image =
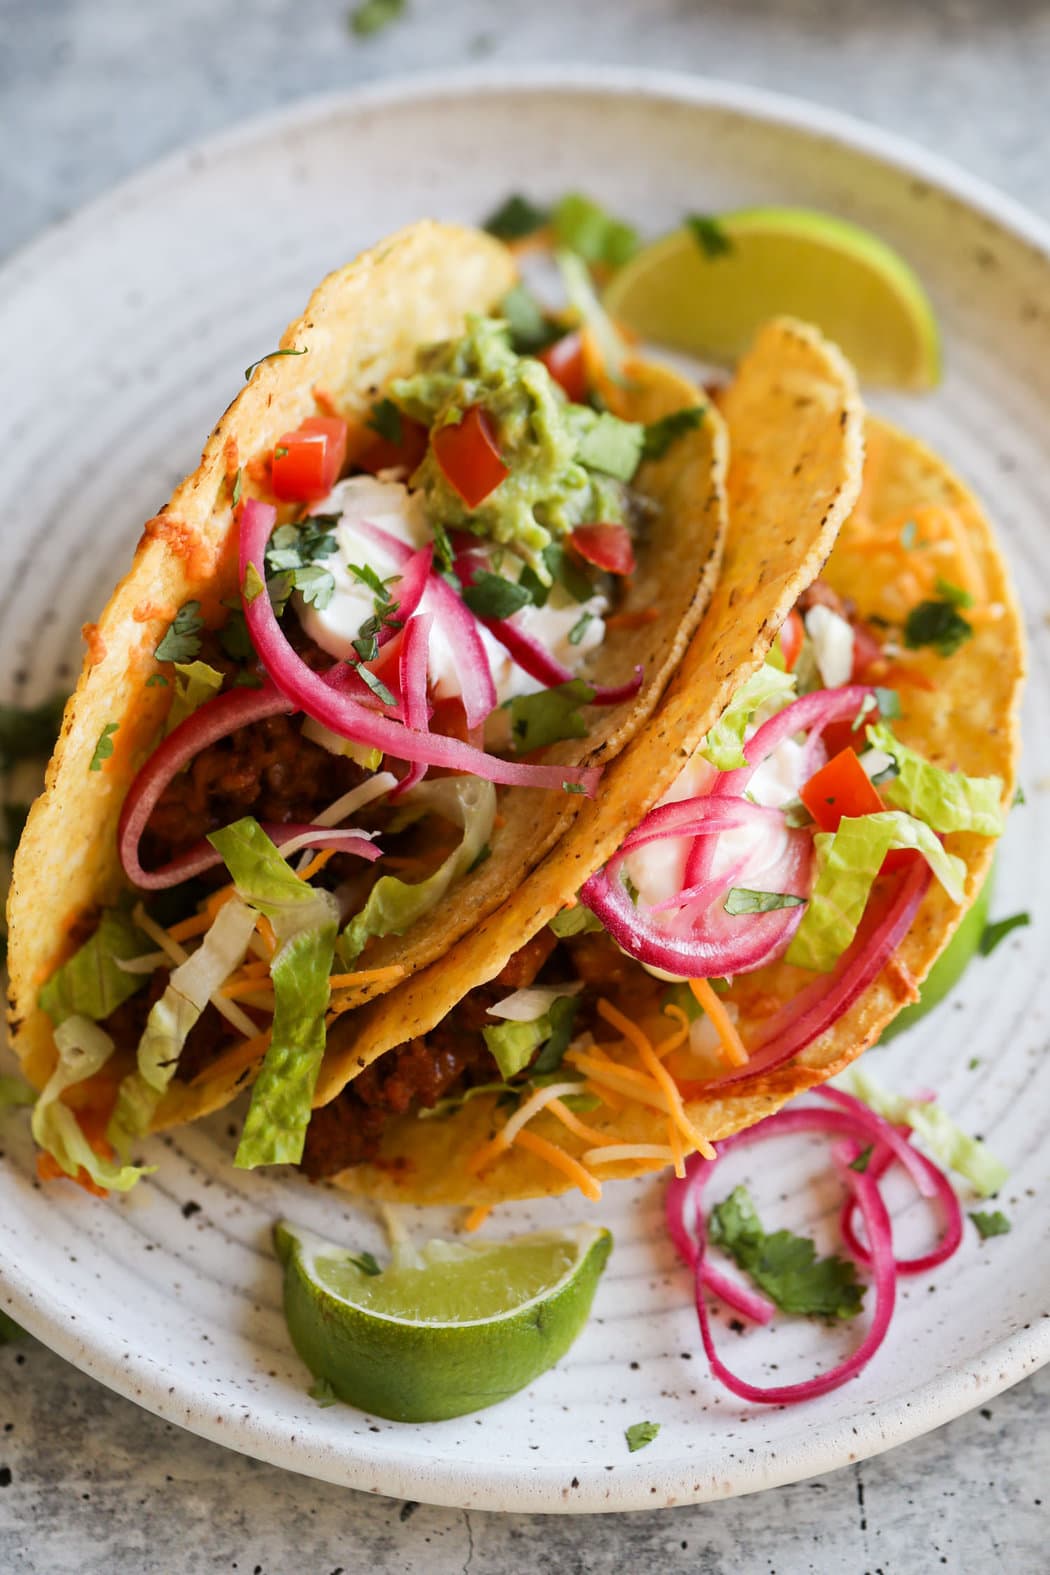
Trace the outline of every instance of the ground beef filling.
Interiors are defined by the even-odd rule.
[[[449,1016],[427,1036],[411,1040],[381,1056],[350,1083],[334,1101],[312,1113],[301,1168],[314,1179],[329,1177],[350,1166],[378,1158],[384,1127],[391,1117],[434,1107],[439,1100],[476,1085],[500,1080],[501,1074],[482,1037],[482,1025],[493,1023],[487,1009],[510,992],[532,984],[543,969],[544,979],[583,978],[589,987],[584,1003],[615,985],[621,968],[629,965],[605,933],[573,937],[560,945],[546,926],[513,956],[495,979],[469,992]]]

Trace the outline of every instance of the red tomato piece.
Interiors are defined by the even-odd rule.
[[[780,647],[784,662],[785,670],[789,672],[793,671],[802,647],[804,636],[804,623],[799,613],[793,610],[781,628],[779,634]]]
[[[538,358],[547,368],[554,380],[559,383],[569,400],[575,403],[585,403],[588,392],[588,379],[582,337],[579,332],[572,332],[559,339],[538,354]]]
[[[431,432],[430,440],[438,465],[447,480],[469,509],[475,509],[489,497],[509,474],[509,468],[502,459],[487,413],[479,406],[470,406],[459,425],[447,425]]]
[[[411,474],[417,469],[425,454],[429,435],[425,426],[402,415],[400,440],[396,442],[374,433],[370,442],[356,462],[361,469],[374,475],[382,470],[403,467]]]
[[[573,530],[568,538],[571,546],[586,561],[607,572],[618,575],[630,575],[636,567],[632,541],[626,527],[621,524],[610,524],[602,523],[583,525]]]
[[[859,758],[852,748],[846,746],[800,788],[800,798],[821,830],[831,832],[836,830],[842,818],[853,818],[882,811],[886,806],[860,764]]]
[[[311,417],[303,421],[299,428],[280,437],[274,447],[272,461],[272,486],[274,494],[281,500],[310,502],[325,496],[332,488],[344,465],[347,445],[347,423],[339,418],[325,417]]]

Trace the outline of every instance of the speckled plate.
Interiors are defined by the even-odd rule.
[[[868,224],[912,259],[930,286],[946,334],[946,381],[932,398],[885,401],[885,410],[936,443],[988,499],[1022,591],[1032,644],[1024,807],[1013,816],[1001,859],[996,912],[1039,907],[1050,882],[1048,695],[1050,551],[1050,233],[1014,205],[922,152],[829,113],[748,90],[652,73],[542,71],[418,81],[304,105],[168,160],[34,243],[0,273],[0,341],[4,356],[2,698],[34,700],[69,682],[79,658],[79,626],[101,607],[145,520],[188,468],[249,363],[270,349],[322,274],[377,237],[420,214],[475,220],[513,186],[549,195],[580,186],[657,234],[686,211],[771,202],[817,205]],[[788,1410],[743,1407],[712,1384],[700,1354],[689,1285],[663,1234],[659,1184],[610,1186],[598,1212],[617,1241],[589,1326],[567,1359],[528,1391],[488,1412],[435,1426],[397,1426],[307,1398],[308,1377],[287,1343],[268,1226],[279,1213],[365,1247],[381,1244],[374,1221],[325,1189],[231,1170],[231,1113],[150,1146],[158,1174],[126,1199],[101,1206],[68,1186],[38,1187],[23,1118],[4,1117],[1,1304],[64,1357],[161,1416],[258,1458],[358,1488],[450,1505],[533,1511],[629,1510],[740,1494],[829,1470],[934,1428],[1017,1380],[1050,1357],[1047,1221],[1047,923],[1042,920],[972,968],[956,998],[871,1061],[891,1086],[935,1085],[947,1106],[1009,1162],[1012,1234],[982,1245],[968,1226],[964,1250],[932,1279],[905,1282],[889,1341],[859,1381],[813,1404]],[[772,1332],[719,1333],[749,1374],[802,1374],[831,1359],[838,1337],[790,1320]],[[788,1147],[758,1196],[783,1221],[830,1237],[835,1198],[816,1182],[813,1154]],[[586,1204],[564,1201],[506,1209],[488,1228],[503,1231],[578,1218]],[[662,1424],[655,1443],[630,1456],[623,1428],[645,1418]],[[413,1226],[437,1234],[452,1221],[434,1216]]]

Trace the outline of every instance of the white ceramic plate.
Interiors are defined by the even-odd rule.
[[[1013,816],[1002,857],[995,911],[1040,907],[1050,881],[1048,698],[1050,547],[1046,435],[1050,428],[1050,235],[1016,207],[924,154],[831,114],[748,90],[657,74],[542,72],[415,82],[301,106],[167,161],[31,245],[0,274],[0,331],[6,387],[0,479],[5,569],[0,597],[3,699],[37,699],[69,681],[79,660],[79,626],[101,607],[145,520],[189,468],[249,362],[271,349],[320,276],[374,239],[423,213],[475,221],[513,187],[549,196],[578,186],[658,234],[685,212],[767,202],[817,205],[868,224],[913,260],[928,283],[946,331],[946,380],[935,396],[885,407],[939,445],[991,504],[1026,605],[1034,664],[1027,709],[1026,807]],[[399,1426],[313,1403],[284,1329],[268,1227],[279,1213],[366,1247],[380,1245],[372,1220],[321,1188],[232,1171],[230,1114],[150,1147],[158,1174],[126,1199],[101,1206],[69,1186],[38,1187],[22,1120],[5,1118],[2,1305],[62,1355],[158,1414],[258,1458],[359,1488],[445,1504],[534,1511],[622,1510],[716,1498],[791,1481],[869,1455],[940,1424],[1022,1377],[1050,1356],[1045,1211],[1047,1171],[1046,924],[1040,920],[970,971],[957,998],[872,1061],[893,1086],[934,1085],[948,1107],[1010,1163],[1011,1235],[981,1245],[969,1226],[964,1250],[931,1281],[905,1282],[889,1342],[861,1379],[816,1403],[787,1410],[742,1407],[710,1382],[699,1348],[688,1282],[663,1235],[658,1184],[610,1187],[599,1211],[618,1241],[588,1328],[562,1365],[515,1399],[482,1414],[434,1426]],[[803,1374],[830,1359],[837,1337],[788,1321],[773,1333],[719,1334],[750,1374]],[[834,1199],[806,1181],[808,1154],[789,1150],[758,1198],[787,1223],[829,1233]],[[489,1228],[502,1231],[579,1217],[586,1204],[564,1201],[506,1209]],[[642,1418],[661,1422],[658,1440],[629,1456],[622,1430]]]

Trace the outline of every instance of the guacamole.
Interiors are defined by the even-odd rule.
[[[416,374],[393,382],[390,396],[404,413],[432,429],[459,423],[470,406],[481,406],[490,418],[508,475],[479,506],[471,510],[449,483],[430,448],[410,483],[423,491],[428,519],[448,529],[464,529],[512,549],[546,581],[549,577],[541,557],[544,548],[582,523],[621,523],[625,512],[624,486],[640,458],[644,428],[569,402],[542,362],[514,352],[506,322],[472,314],[463,337],[428,346],[419,353]]]

